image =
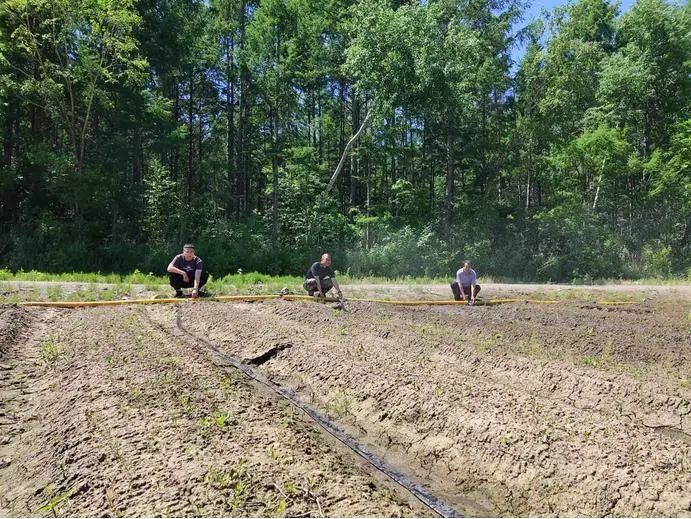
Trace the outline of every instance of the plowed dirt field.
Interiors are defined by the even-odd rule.
[[[552,305],[523,303],[494,306],[402,307],[350,302],[347,313],[313,302],[208,303],[67,310],[0,307],[0,515],[148,515],[430,516],[433,512],[323,431],[310,418],[276,394],[210,354],[208,344],[257,371],[320,412],[414,482],[466,515],[691,516],[691,338],[689,301],[662,300],[623,306],[567,301]]]

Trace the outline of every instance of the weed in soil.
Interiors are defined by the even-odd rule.
[[[76,488],[72,488],[60,493],[56,492],[54,485],[50,484],[42,489],[41,493],[48,496],[48,501],[36,509],[35,512],[48,512],[54,517],[61,515],[61,506],[76,492]]]
[[[62,352],[63,348],[60,342],[59,336],[51,336],[48,341],[41,345],[41,356],[43,363],[47,365],[51,365],[58,360]]]

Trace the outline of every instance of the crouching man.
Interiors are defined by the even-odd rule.
[[[310,296],[316,295],[320,297],[325,297],[328,292],[334,287],[337,292],[338,298],[342,300],[343,296],[335,277],[335,273],[331,265],[331,256],[328,252],[321,255],[321,261],[313,263],[305,275],[305,278],[303,286]]]
[[[175,290],[175,297],[183,297],[183,288],[192,288],[191,297],[195,298],[203,295],[202,289],[207,283],[209,276],[208,272],[204,269],[202,259],[195,255],[195,248],[193,244],[185,244],[181,253],[174,257],[167,268],[170,279],[170,284]]]
[[[469,304],[473,304],[481,288],[477,283],[477,277],[476,273],[472,268],[471,262],[466,260],[461,269],[460,267],[456,274],[456,280],[451,283],[451,288],[456,301],[466,300]]]

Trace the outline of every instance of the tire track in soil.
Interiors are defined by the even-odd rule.
[[[22,470],[20,452],[22,443],[20,438],[40,420],[40,409],[34,401],[33,397],[40,389],[34,382],[32,374],[41,362],[41,344],[52,335],[49,333],[52,323],[60,313],[59,309],[45,312],[14,306],[0,306],[0,474],[7,473],[12,474]],[[6,506],[11,498],[11,491],[23,491],[32,484],[21,477],[13,482],[14,488],[6,488],[0,484],[0,515],[9,515]],[[42,389],[47,389],[43,384]]]
[[[427,515],[427,510],[379,481],[323,441],[322,434],[283,404],[263,394],[242,379],[222,375],[206,356],[148,323],[145,309],[120,308],[34,313],[49,318],[31,325],[31,338],[18,342],[5,358],[14,379],[22,380],[21,386],[5,384],[11,377],[3,377],[1,389],[23,399],[13,427],[0,425],[1,448],[14,454],[10,464],[0,467],[0,515],[155,515],[200,516],[204,515],[379,516]],[[41,346],[55,331],[59,354],[50,361],[41,361]]]
[[[384,455],[395,455],[432,482],[434,492],[443,496],[465,494],[488,506],[495,514],[646,515],[691,516],[691,450],[687,441],[691,432],[691,391],[676,378],[688,365],[688,345],[676,324],[660,321],[654,312],[632,313],[596,312],[596,338],[588,336],[593,323],[592,309],[569,305],[551,314],[540,309],[451,311],[384,309],[371,305],[351,305],[351,314],[340,314],[320,305],[278,302],[266,304],[196,305],[189,309],[190,325],[229,353],[247,359],[256,358],[277,344],[292,344],[261,366],[272,381],[291,387],[338,417],[340,424]],[[634,324],[641,333],[614,348],[598,368],[583,364],[581,353],[594,342],[601,360],[611,335]],[[524,317],[552,324],[531,330]],[[508,339],[488,342],[497,329]],[[461,325],[468,333],[460,340],[455,330]],[[542,343],[538,351],[531,351],[530,340]],[[637,337],[645,337],[644,345],[636,345]]]
[[[0,305],[0,363],[2,363],[3,358],[14,345],[21,340],[26,338],[30,327],[35,318],[35,312],[31,309],[14,306],[6,306]]]

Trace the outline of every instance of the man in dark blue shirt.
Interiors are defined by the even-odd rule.
[[[343,297],[339,286],[335,278],[335,273],[331,265],[331,256],[328,252],[321,255],[321,261],[313,263],[305,274],[305,280],[303,286],[310,296],[317,295],[321,297],[325,297],[327,292],[334,288],[336,289],[339,299]]]
[[[193,244],[185,244],[181,253],[174,257],[167,268],[170,276],[170,285],[176,290],[175,297],[183,297],[182,288],[193,288],[191,297],[195,298],[199,296],[201,290],[207,282],[209,276],[208,272],[204,269],[202,260],[195,255],[195,248]]]

